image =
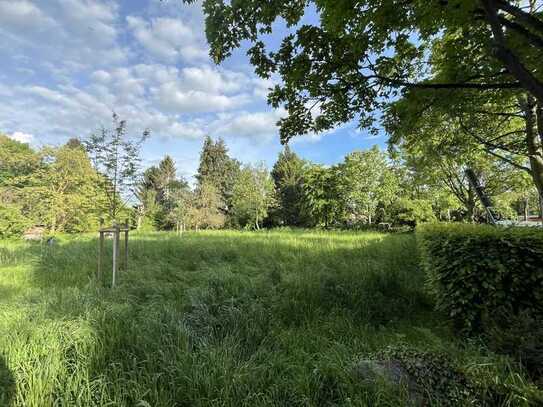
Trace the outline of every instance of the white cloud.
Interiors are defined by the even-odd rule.
[[[200,5],[180,7],[178,3],[152,1],[131,17],[121,14],[124,8],[116,0],[0,0],[0,39],[0,59],[7,64],[0,75],[0,95],[4,98],[0,108],[0,129],[33,143],[62,143],[71,137],[86,137],[101,126],[110,127],[112,110],[128,121],[129,134],[138,135],[144,129],[150,129],[153,148],[145,154],[161,155],[163,150],[181,157],[178,151],[184,151],[180,166],[186,173],[195,170],[202,139],[206,135],[224,137],[236,156],[246,161],[275,156],[278,145],[277,120],[286,112],[267,108],[264,99],[275,81],[258,79],[246,64],[233,61],[234,68],[218,67],[209,62],[203,27],[203,18]]]
[[[11,134],[8,134],[8,137],[19,142],[24,143],[28,143],[26,144],[33,142],[34,138],[35,137],[31,134],[26,133],[17,131]]]
[[[220,115],[218,120],[211,124],[210,128],[213,134],[224,136],[228,136],[248,138],[259,141],[268,141],[273,137],[278,135],[278,129],[276,125],[277,122],[285,113],[283,109],[266,112],[239,112],[224,114]]]
[[[134,36],[144,48],[156,57],[163,61],[172,62],[182,59],[186,61],[203,60],[208,59],[207,50],[203,42],[193,31],[191,27],[179,19],[169,18],[158,18],[154,19],[149,22],[140,17],[132,16],[128,16],[126,19],[128,25]]]
[[[217,92],[232,93],[238,91],[248,84],[248,79],[245,74],[226,70],[221,70],[212,68],[206,65],[201,66],[184,68],[181,70],[182,79],[180,83],[185,89],[195,89],[210,92],[219,93]]]
[[[13,1],[15,0],[0,0],[0,23],[2,27],[10,27],[19,28],[21,27],[29,29],[40,30],[56,26],[55,21],[42,12],[35,4],[25,0]]]
[[[111,75],[107,72],[103,70],[99,70],[94,72],[91,74],[91,79],[95,81],[96,82],[103,83],[107,83],[111,80]]]
[[[118,43],[119,32],[117,28],[118,14],[118,7],[112,2],[104,0],[50,0],[46,1],[10,0],[0,0],[0,36],[3,40],[0,44],[0,54],[10,55],[21,54],[32,57],[24,61],[25,66],[17,66],[21,68],[47,68],[55,75],[68,75],[74,72],[87,70],[89,67],[108,66],[126,61],[129,51]]]
[[[249,100],[247,96],[242,94],[233,96],[228,96],[220,94],[212,94],[197,90],[183,90],[179,88],[177,82],[169,82],[163,84],[157,89],[154,90],[154,97],[158,105],[163,109],[167,111],[181,113],[199,113],[223,111],[234,109],[247,103]]]

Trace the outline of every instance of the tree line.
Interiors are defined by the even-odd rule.
[[[432,153],[432,148],[398,144],[384,151],[375,146],[368,150],[351,152],[338,164],[331,166],[318,165],[301,158],[286,144],[270,172],[263,164],[243,164],[230,156],[224,140],[205,137],[194,185],[179,175],[174,160],[166,155],[158,164],[138,173],[138,149],[133,145],[128,148],[133,157],[127,157],[124,133],[125,122],[117,121],[111,133],[104,131],[83,141],[73,139],[61,147],[47,147],[37,150],[0,134],[0,237],[18,236],[31,225],[44,225],[50,233],[64,232],[75,233],[96,230],[102,217],[110,222],[130,217],[135,227],[142,230],[188,230],[230,228],[259,229],[265,227],[366,227],[382,223],[413,226],[419,223],[439,220],[450,221],[484,221],[484,214],[473,188],[464,175],[466,167],[474,170],[498,212],[509,219],[537,210],[537,193],[528,174],[496,157],[474,150],[449,157],[442,148],[438,153]],[[114,157],[124,157],[125,162],[116,162]]]
[[[248,55],[257,75],[265,79],[274,78],[277,83],[268,93],[268,102],[275,107],[284,106],[288,114],[279,121],[281,139],[284,143],[294,137],[312,132],[321,132],[355,120],[362,127],[373,132],[385,127],[393,144],[402,144],[424,159],[430,165],[446,166],[457,157],[461,159],[455,166],[464,166],[467,157],[484,153],[515,167],[528,175],[538,192],[543,207],[543,44],[543,10],[538,0],[471,0],[407,1],[403,0],[317,1],[284,0],[272,2],[225,2],[221,0],[208,0],[201,6],[206,19],[206,35],[211,49],[209,54],[219,65],[243,44],[249,45]],[[447,169],[449,176],[447,182],[467,205],[472,205],[470,191],[459,187],[460,180]],[[287,34],[277,30],[276,20],[283,20],[292,30]],[[266,38],[274,35],[276,40],[270,43]],[[436,155],[444,153],[444,161]],[[196,0],[183,0],[189,4]]]

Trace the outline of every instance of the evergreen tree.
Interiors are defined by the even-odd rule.
[[[223,207],[223,203],[221,201],[221,196],[216,188],[212,183],[204,182],[197,187],[194,196],[194,200],[190,208],[190,212],[189,216],[192,222],[192,226],[197,229],[203,228],[206,229],[218,229],[223,227],[225,223],[225,216],[219,208]]]
[[[84,150],[85,148],[84,144],[82,143],[80,139],[76,138],[70,138],[66,144],[64,145],[67,147],[73,149],[80,149]]]
[[[172,187],[174,187],[174,182],[176,179],[176,169],[174,160],[167,154],[159,164],[158,171],[159,194],[160,192],[159,199],[163,205],[167,206],[171,198]]]
[[[156,193],[159,189],[160,184],[159,179],[160,178],[159,169],[155,166],[151,166],[144,171],[140,185],[140,188],[148,190],[154,190]]]
[[[300,226],[304,224],[303,212],[301,207],[303,199],[303,192],[302,185],[303,177],[304,161],[301,159],[286,145],[284,149],[280,153],[271,173],[277,193],[279,202],[278,210],[278,214],[282,224],[293,226]]]
[[[229,157],[227,148],[223,140],[219,138],[215,143],[208,135],[204,141],[200,157],[200,162],[196,178],[199,185],[206,183],[214,186],[220,195],[224,206],[221,209],[228,214],[231,199],[233,186],[240,170],[240,163],[236,160]]]
[[[158,166],[153,166],[145,170],[141,181],[137,189],[136,195],[139,201],[138,212],[138,224],[142,226],[146,217],[148,222],[162,229],[169,229],[175,226],[171,212],[175,210],[179,200],[178,197],[189,189],[187,181],[181,177],[177,179],[175,161],[167,154]]]

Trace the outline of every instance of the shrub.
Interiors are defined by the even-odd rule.
[[[479,400],[478,394],[480,391],[470,380],[453,362],[447,355],[430,352],[424,352],[403,346],[389,347],[376,354],[375,359],[388,362],[390,366],[395,366],[408,377],[407,383],[411,394],[417,405],[428,405],[451,406],[469,405],[473,406],[482,405],[482,400]]]
[[[417,238],[423,263],[428,275],[428,285],[437,302],[437,307],[448,314],[459,328],[469,333],[481,332],[481,319],[491,317],[500,309],[510,309],[514,315],[524,311],[537,315],[543,315],[543,231],[525,228],[498,228],[480,225],[457,225],[434,224],[417,228]]]
[[[31,222],[21,214],[20,208],[14,206],[8,205],[0,205],[0,239],[10,238],[14,237],[18,237],[22,235],[24,231],[31,225]]]
[[[394,224],[411,226],[413,227],[419,224],[429,222],[434,222],[437,220],[433,212],[432,206],[429,201],[420,199],[414,199],[400,198],[391,206],[391,218]]]

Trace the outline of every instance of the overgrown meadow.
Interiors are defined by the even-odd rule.
[[[120,271],[118,287],[110,289],[111,240],[107,242],[108,257],[102,282],[95,281],[98,241],[92,236],[59,238],[56,244],[1,242],[0,252],[0,406],[272,406],[387,406],[410,405],[407,392],[381,381],[369,381],[357,374],[357,363],[393,346],[443,354],[478,387],[477,406],[497,400],[503,405],[527,405],[540,394],[511,360],[490,353],[476,341],[461,341],[434,308],[433,301],[425,293],[425,277],[419,265],[414,234],[284,231],[256,232],[211,232],[134,234],[130,243],[129,271]],[[430,389],[426,389],[428,405],[439,405]]]

